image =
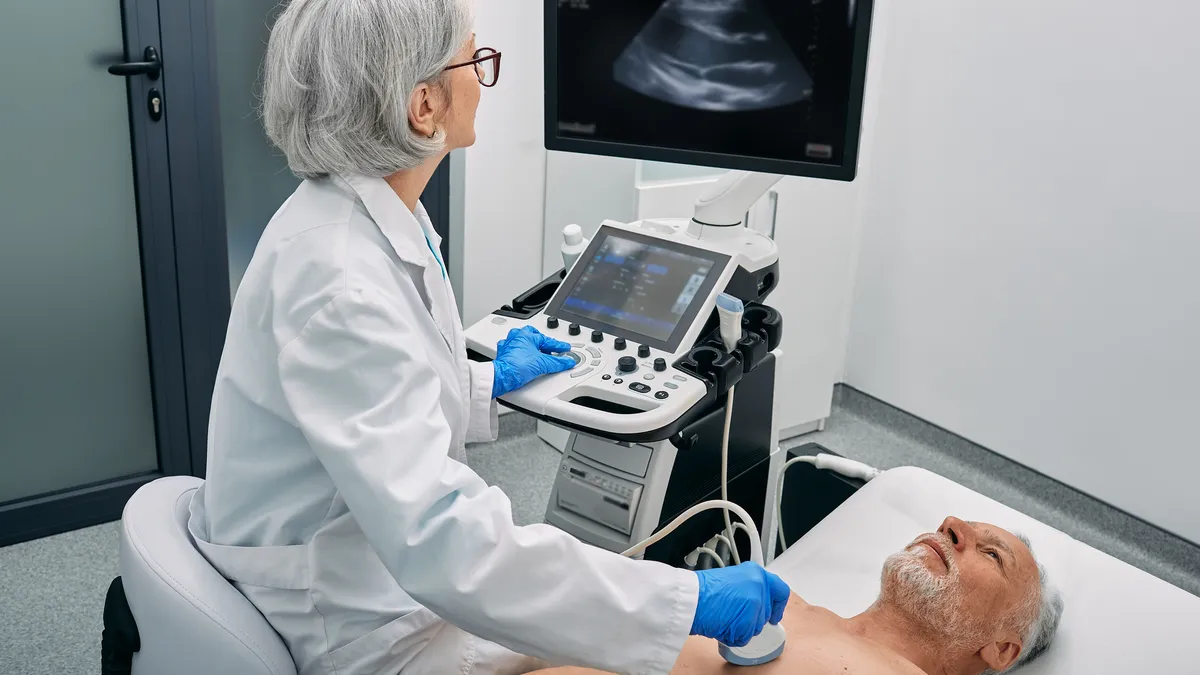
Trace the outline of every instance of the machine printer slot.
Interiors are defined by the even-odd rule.
[[[609,471],[618,471],[628,476],[646,477],[652,458],[652,448],[638,444],[622,445],[587,437],[578,437],[571,448],[572,454],[592,461]],[[586,467],[571,466],[569,472],[580,477],[576,472],[582,473]]]

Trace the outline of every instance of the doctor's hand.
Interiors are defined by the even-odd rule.
[[[714,639],[730,647],[742,647],[759,634],[767,623],[778,624],[782,619],[791,591],[785,582],[756,563],[748,562],[737,566],[697,571],[700,583],[699,600],[691,633]]]
[[[571,348],[569,344],[547,337],[531,325],[518,329],[512,329],[506,338],[497,344],[497,355],[494,361],[495,374],[492,393],[493,399],[518,389],[539,377],[572,369],[577,362],[569,357],[553,355],[557,353],[569,352]]]

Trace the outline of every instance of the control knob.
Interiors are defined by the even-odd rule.
[[[637,362],[635,358],[631,356],[623,356],[618,361],[618,371],[622,373],[633,373],[637,368]]]
[[[569,325],[568,331],[570,335],[575,336],[579,335],[581,331],[580,325],[573,323]]]
[[[591,342],[595,343],[599,343],[603,341],[604,335],[602,331],[597,330],[593,330],[591,336]]]
[[[661,372],[665,371],[667,367],[667,363],[665,359],[660,357],[654,360],[654,370],[657,372]]]
[[[552,329],[557,329],[559,326],[559,322],[558,318],[552,316],[547,318],[546,322],[547,328]]]
[[[650,355],[650,347],[646,345],[640,345],[638,349],[638,357],[643,358],[648,358]]]
[[[627,344],[625,338],[618,337],[614,341],[614,350],[621,351],[627,348]]]

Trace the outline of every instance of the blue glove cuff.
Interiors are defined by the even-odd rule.
[[[497,398],[506,394],[510,391],[507,387],[507,380],[510,378],[508,365],[500,361],[493,361],[494,373],[492,391],[492,399]]]
[[[698,578],[699,586],[697,610],[694,616],[690,632],[691,635],[703,635],[702,614],[701,608],[705,606],[708,598],[709,590],[709,582],[707,577],[706,570],[694,571]]]

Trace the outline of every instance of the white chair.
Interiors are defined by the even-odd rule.
[[[140,488],[127,503],[123,513],[120,549],[120,569],[125,595],[137,626],[141,646],[133,658],[133,675],[296,675],[295,667],[282,640],[252,604],[205,560],[193,544],[187,526],[191,497],[203,481],[185,476],[158,479]]]

